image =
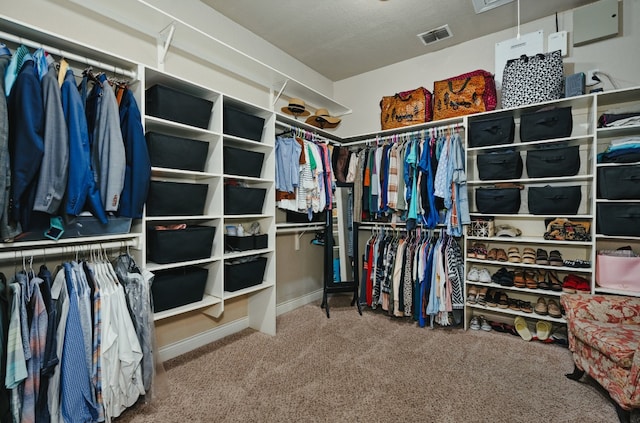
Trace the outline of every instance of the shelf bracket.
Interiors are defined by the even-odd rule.
[[[220,303],[211,306],[203,310],[202,313],[210,317],[215,318],[220,318],[223,312],[223,305],[224,304]]]
[[[274,99],[273,98],[272,106],[276,106],[275,105],[277,101],[281,96],[289,81],[288,79],[286,80],[285,80],[281,88],[278,92]]]
[[[157,38],[158,69],[163,70],[164,68],[164,63],[175,32],[175,23],[173,22],[158,33],[160,34]]]

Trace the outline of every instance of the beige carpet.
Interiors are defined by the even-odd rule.
[[[491,332],[420,328],[405,320],[392,319],[378,312],[366,311],[362,317],[340,297],[330,298],[331,318],[327,318],[318,304],[307,305],[278,317],[276,337],[271,337],[252,330],[246,330],[165,363],[170,397],[147,404],[139,404],[126,411],[117,421],[134,423],[159,422],[493,422],[617,422],[615,410],[601,390],[589,382],[577,383],[563,377],[574,368],[569,351],[564,347],[524,341],[509,334]]]

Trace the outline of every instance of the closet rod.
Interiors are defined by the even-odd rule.
[[[123,75],[133,80],[137,80],[137,72],[121,68],[91,59],[53,47],[4,32],[0,30],[0,41],[4,40],[34,48],[41,48],[51,54],[77,62],[81,63],[107,71]]]
[[[302,128],[294,126],[284,123],[280,122],[276,122],[277,126],[281,127],[282,128],[294,131],[302,131],[306,134],[311,134],[313,140],[322,141],[330,143],[336,145],[341,145],[337,142],[323,137],[312,131]]]
[[[98,242],[98,241],[85,244],[71,244],[64,246],[51,247],[44,245],[40,247],[31,247],[23,249],[18,249],[7,251],[0,251],[0,260],[7,261],[17,258],[21,258],[27,256],[42,257],[57,256],[67,254],[72,254],[76,252],[83,252],[90,251],[92,247],[98,247],[106,249],[133,247],[137,246],[137,239],[127,239],[129,240]]]
[[[461,128],[461,124],[450,124],[452,125],[447,125],[430,127],[414,131],[408,132],[402,132],[390,135],[381,136],[358,141],[349,142],[345,142],[344,146],[348,147],[363,144],[382,142],[393,139],[397,137],[419,135],[424,135],[434,130],[439,131],[448,130],[452,131],[456,131]]]

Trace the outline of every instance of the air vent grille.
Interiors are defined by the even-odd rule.
[[[452,34],[448,24],[442,26],[423,33],[417,35],[420,40],[426,45],[429,45],[438,41],[452,37]]]

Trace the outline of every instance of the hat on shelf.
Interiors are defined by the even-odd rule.
[[[303,100],[296,98],[290,98],[288,106],[281,108],[282,112],[292,115],[296,116],[309,116],[310,112],[306,108],[305,102]]]
[[[504,224],[500,225],[496,225],[495,229],[496,233],[496,236],[501,237],[517,237],[521,235],[522,234],[521,230],[510,225]]]
[[[341,118],[330,116],[328,110],[323,108],[320,108],[311,116],[306,119],[306,123],[318,127],[322,129],[327,128],[333,128],[337,126],[341,122]]]

